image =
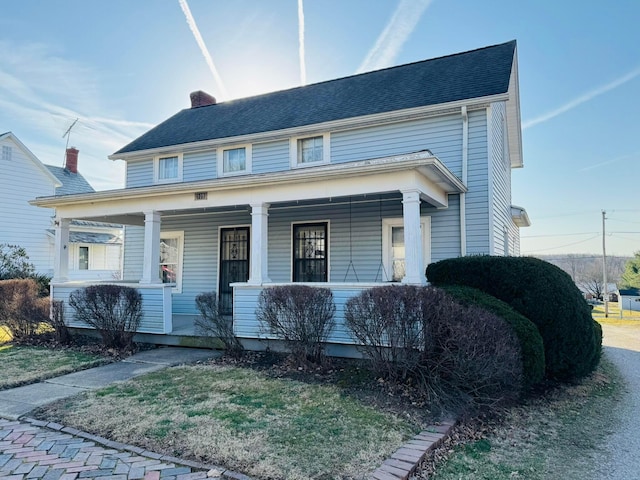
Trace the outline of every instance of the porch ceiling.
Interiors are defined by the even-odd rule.
[[[301,201],[357,195],[383,194],[401,191],[417,191],[423,200],[439,208],[446,208],[448,204],[448,194],[466,192],[466,186],[434,156],[428,150],[411,154],[309,168],[294,169],[290,171],[223,178],[204,181],[105,191],[87,194],[37,198],[29,203],[40,207],[55,208],[60,218],[84,218],[128,224],[143,224],[143,212],[150,211],[168,212],[183,211],[208,211],[244,205]]]

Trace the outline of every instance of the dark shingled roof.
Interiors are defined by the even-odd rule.
[[[119,150],[114,155],[189,143],[273,131],[325,122],[488,96],[507,92],[516,45],[515,41],[448,56],[423,61],[257,96],[234,100],[217,104],[182,110]]]
[[[63,185],[60,187],[56,188],[55,195],[65,195],[83,193],[90,193],[95,191],[82,175],[78,173],[72,173],[68,170],[64,168],[50,165],[44,165]]]

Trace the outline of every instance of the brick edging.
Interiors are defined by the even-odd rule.
[[[407,442],[401,447],[388,459],[384,461],[380,467],[367,477],[370,480],[407,480],[415,471],[426,455],[426,453],[440,445],[449,434],[456,422],[455,420],[446,420],[430,426]]]
[[[38,420],[30,417],[20,417],[18,421],[23,421],[29,423],[34,426],[62,432],[75,436],[100,444],[106,448],[130,452],[155,460],[177,464],[194,469],[205,471],[218,470],[221,474],[220,479],[233,480],[255,480],[250,477],[234,471],[229,470],[221,466],[206,464],[161,454],[131,445],[118,442],[70,427],[66,427],[58,423]]]

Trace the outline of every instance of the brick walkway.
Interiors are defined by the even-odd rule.
[[[0,478],[11,480],[33,479],[52,480],[69,480],[87,478],[95,478],[119,480],[136,479],[163,480],[186,480],[207,478],[207,472],[204,466],[174,458],[164,456],[138,448],[102,439],[56,424],[32,420],[24,421],[11,421],[0,418]]]

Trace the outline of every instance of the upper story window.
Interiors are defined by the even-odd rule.
[[[243,174],[251,172],[251,158],[252,154],[251,145],[244,145],[226,148],[225,146],[218,149],[218,176],[225,176]]]
[[[2,160],[11,161],[12,157],[12,150],[11,146],[3,145],[2,148]]]
[[[329,148],[329,133],[315,136],[291,138],[290,147],[291,166],[296,167],[329,163],[330,159]]]
[[[178,155],[166,156],[159,156],[154,159],[154,175],[155,183],[168,183],[180,181],[182,180],[182,154],[176,154]]]

